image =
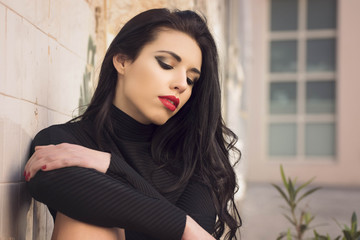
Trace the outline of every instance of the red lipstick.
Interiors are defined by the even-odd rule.
[[[179,104],[179,99],[176,97],[172,95],[168,95],[170,96],[159,96],[159,100],[162,102],[165,107],[172,111],[176,111],[175,110]]]

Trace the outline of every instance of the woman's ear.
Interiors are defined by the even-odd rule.
[[[113,63],[115,68],[119,74],[124,74],[125,72],[125,67],[128,60],[126,56],[122,54],[118,54],[113,57]]]

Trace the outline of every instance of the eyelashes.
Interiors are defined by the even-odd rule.
[[[194,81],[189,78],[187,78],[187,84],[190,85],[194,85]]]
[[[162,69],[163,68],[165,70],[169,70],[174,69],[174,67],[170,65],[165,63],[162,59],[162,57],[156,56],[155,58]],[[194,85],[194,84],[196,80],[193,80],[187,77],[187,84],[190,85]]]
[[[166,70],[169,70],[175,68],[173,67],[170,65],[169,65],[162,61],[162,57],[160,57],[156,56],[155,58],[160,66],[161,67]]]

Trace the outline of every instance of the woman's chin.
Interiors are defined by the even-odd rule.
[[[173,115],[165,114],[167,115],[163,115],[157,116],[152,119],[152,123],[156,125],[164,125],[172,116]]]

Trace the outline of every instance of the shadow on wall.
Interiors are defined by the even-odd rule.
[[[22,174],[23,166],[29,153],[29,148],[23,149],[18,139],[30,139],[30,137],[26,130],[18,123],[13,120],[6,117],[0,117],[0,121],[1,143],[0,150],[3,154],[0,160],[1,173],[0,178],[0,207],[1,211],[0,232],[0,239],[25,239],[25,235],[28,227],[28,218],[32,218],[32,214],[29,215],[29,211],[31,203],[31,197],[26,189],[26,185],[23,181]],[[26,152],[23,157],[24,150]]]
[[[80,91],[79,108],[78,115],[79,115],[83,114],[86,109],[87,105],[89,104],[94,91],[93,85],[95,76],[94,65],[95,67],[95,60],[96,46],[91,36],[90,35],[88,40],[87,57],[87,62],[85,68],[85,70],[83,76],[83,82],[81,86],[80,87]]]

